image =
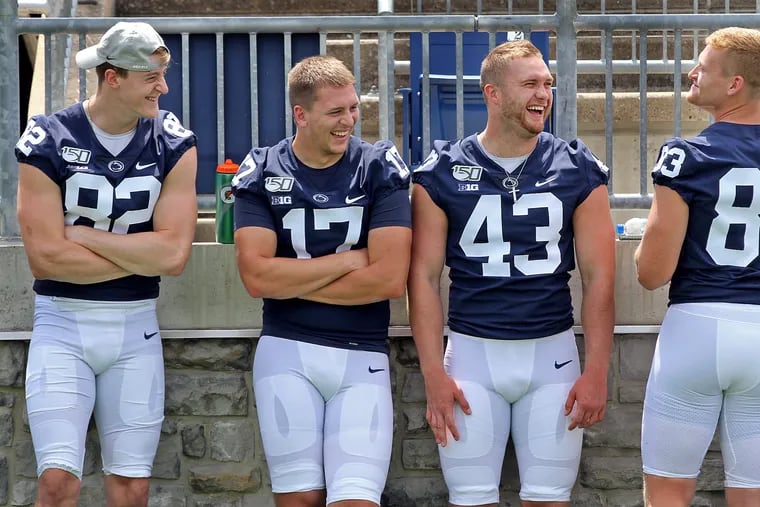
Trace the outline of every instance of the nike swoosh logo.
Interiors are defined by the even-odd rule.
[[[373,374],[379,372],[384,371],[384,368],[374,369],[370,366],[368,369],[369,373]]]
[[[561,363],[559,363],[556,361],[555,360],[554,365],[555,369],[559,369],[563,367],[572,362],[572,360],[569,360]]]
[[[536,187],[540,187],[545,185],[553,181],[559,177],[555,175],[556,176],[554,176],[543,181],[537,181],[535,184]]]
[[[147,340],[148,340],[159,333],[157,332],[159,331],[151,333],[144,332],[144,339]]]
[[[366,197],[366,194],[363,194],[359,196],[354,198],[349,198],[351,197],[346,196],[345,201],[346,204],[352,204]]]
[[[142,164],[138,162],[136,165],[136,170],[142,170],[155,165],[157,164],[155,162],[153,163],[142,165]]]

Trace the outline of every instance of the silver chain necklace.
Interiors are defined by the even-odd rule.
[[[516,176],[512,176],[509,172],[506,177],[502,181],[503,187],[512,193],[513,202],[516,202],[517,198],[517,193],[519,189],[519,179],[523,171],[530,154],[525,158],[522,163],[518,172]]]

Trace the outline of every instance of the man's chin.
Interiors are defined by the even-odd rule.
[[[144,108],[141,112],[141,117],[149,119],[155,118],[158,116],[159,110],[158,106],[154,107],[152,107]]]
[[[537,135],[543,132],[545,124],[546,118],[545,118],[539,122],[537,118],[530,118],[523,121],[522,125],[525,130],[529,133],[533,135]]]
[[[341,156],[347,151],[348,147],[347,143],[346,145],[332,145],[329,147],[329,151],[332,155]]]
[[[544,125],[542,124],[540,128],[534,125],[527,125],[525,126],[525,130],[530,134],[534,136],[536,136],[540,134],[540,133],[544,131]]]
[[[685,97],[686,101],[691,104],[697,106],[699,106],[698,99],[698,95],[688,92]]]

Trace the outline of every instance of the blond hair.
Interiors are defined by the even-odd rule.
[[[725,76],[740,75],[751,88],[754,96],[760,93],[760,30],[737,27],[729,27],[715,31],[706,38],[705,43],[710,47],[727,51],[727,57],[723,61],[723,71]]]
[[[327,86],[334,87],[341,87],[355,84],[355,77],[339,59],[329,56],[314,56],[306,58],[295,65],[288,74],[288,95],[291,106],[299,105],[307,109],[311,107],[316,98],[316,94],[319,88]]]
[[[543,58],[540,50],[528,40],[516,40],[506,42],[499,45],[490,51],[481,64],[480,79],[480,84],[481,90],[488,84],[500,84],[500,81],[508,64],[513,60],[518,58],[535,57]]]

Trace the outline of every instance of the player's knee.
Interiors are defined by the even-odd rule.
[[[644,498],[646,507],[685,507],[690,505],[696,489],[696,478],[682,478],[659,476],[645,473],[644,478]]]
[[[377,502],[366,500],[347,500],[343,501],[339,501],[330,503],[329,502],[328,507],[378,507],[380,504]]]
[[[78,497],[81,483],[78,477],[72,473],[63,469],[53,468],[48,468],[40,475],[38,483],[38,494],[37,505],[44,507],[51,506],[60,506],[75,505]]]
[[[315,490],[286,493],[275,493],[274,497],[276,507],[318,507],[325,506],[326,493],[324,489],[315,489]]]
[[[134,478],[115,475],[106,475],[106,492],[109,506],[117,507],[134,507],[147,505],[149,490],[149,478]]]
[[[131,479],[126,482],[126,488],[129,493],[129,495],[137,500],[141,500],[143,499],[147,500],[149,492],[149,481],[146,479]]]

